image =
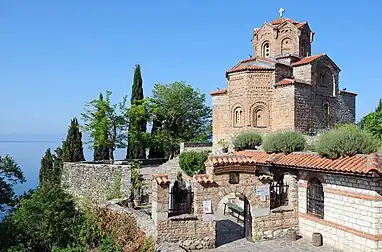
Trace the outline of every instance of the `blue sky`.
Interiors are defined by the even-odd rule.
[[[150,95],[154,84],[183,80],[205,93],[226,86],[225,71],[254,52],[250,42],[253,29],[278,17],[278,8],[286,9],[284,16],[300,21],[308,21],[315,34],[312,54],[327,53],[341,68],[340,87],[357,93],[357,119],[374,109],[382,93],[380,77],[382,50],[382,35],[379,28],[382,21],[380,1],[324,1],[196,1],[172,1],[168,0],[134,1],[77,1],[73,0],[61,1],[0,1],[0,82],[1,134],[20,133],[26,134],[39,133],[52,134],[66,132],[71,117],[80,116],[86,102],[96,97],[98,93],[107,89],[112,91],[115,101],[130,93],[134,64],[141,63],[145,95]]]

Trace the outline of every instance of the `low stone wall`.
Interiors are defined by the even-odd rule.
[[[204,249],[211,248],[215,247],[215,222],[204,222],[198,219],[197,217],[184,215],[185,216],[181,216],[171,217],[166,221],[158,221],[157,224],[157,231],[156,229],[158,239],[157,240],[158,243],[165,242],[177,243],[182,247],[193,250],[196,249]]]
[[[382,197],[380,194],[382,188],[379,182],[371,178],[343,175],[331,175],[305,172],[299,182],[299,225],[301,234],[311,237],[313,232],[318,232],[322,234],[324,243],[345,251],[382,251],[382,227],[381,223],[382,217]],[[307,189],[309,178],[316,177],[322,182],[324,193],[324,218],[319,218],[311,214],[307,213]]]
[[[121,185],[120,190],[126,197],[129,192],[131,178],[130,175],[130,165],[124,165],[103,164],[95,163],[83,163],[79,162],[77,163],[64,163],[62,174],[62,184],[64,188],[76,198],[85,198],[93,202],[98,203],[106,201],[111,193],[119,175],[121,179]]]
[[[190,151],[206,151],[211,152],[212,150],[212,143],[200,143],[196,142],[194,143],[190,142],[186,142],[184,143],[180,143],[180,153]]]

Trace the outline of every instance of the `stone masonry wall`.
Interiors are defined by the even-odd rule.
[[[128,165],[95,164],[87,163],[64,163],[62,175],[62,184],[65,189],[75,197],[88,199],[95,202],[103,202],[107,200],[108,195],[110,195],[119,175],[121,176],[121,192],[127,195],[130,187],[130,166]]]
[[[344,251],[382,251],[382,187],[381,183],[370,178],[342,175],[334,175],[304,172],[299,181],[299,225],[301,234],[310,237],[313,232],[320,232],[323,236],[323,241],[327,244]],[[307,213],[307,185],[310,178],[317,177],[323,183],[324,193],[324,218],[322,219]]]
[[[152,216],[154,223],[154,235],[156,244],[166,242],[176,243],[187,249],[202,249],[213,248],[215,245],[215,222],[204,222],[200,217],[193,215],[183,215],[171,217],[168,217],[169,209],[169,183],[159,185],[154,178],[152,181]]]
[[[289,130],[293,131],[295,126],[294,123],[295,119],[294,108],[295,107],[294,94],[295,86],[285,86],[287,87],[282,87],[274,89],[273,97],[272,122],[272,131],[285,130]]]
[[[336,112],[337,110],[337,116],[338,123],[355,123],[355,120],[356,116],[355,111],[356,95],[354,94],[344,92],[340,92],[338,96],[337,95],[337,100],[338,106]]]

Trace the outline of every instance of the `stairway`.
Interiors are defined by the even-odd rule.
[[[172,183],[175,179],[176,179],[178,171],[180,171],[179,161],[179,157],[178,156],[168,161],[167,162],[162,164],[157,167],[144,167],[140,169],[140,173],[142,177],[143,181],[143,194],[145,195],[149,195],[149,203],[151,203],[151,188],[152,174],[164,174],[169,175],[169,178]]]

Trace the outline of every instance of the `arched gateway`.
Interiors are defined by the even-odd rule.
[[[174,209],[169,209],[170,198],[169,194],[170,182],[167,175],[159,174],[153,176],[152,188],[153,194],[152,216],[155,224],[155,238],[157,242],[175,242],[186,248],[191,249],[213,248],[222,244],[219,234],[224,228],[229,229],[230,233],[237,228],[240,238],[244,237],[248,239],[270,239],[283,236],[290,229],[296,229],[298,224],[297,207],[297,185],[296,176],[281,169],[274,169],[266,165],[259,166],[255,158],[246,155],[230,154],[218,156],[210,156],[206,163],[206,174],[195,175],[192,179],[192,197],[186,197],[193,199],[190,205],[185,201],[181,203],[183,207],[177,216]],[[232,214],[234,218],[231,226],[225,224],[226,222],[219,222],[227,213]],[[234,223],[241,225],[241,229]]]

